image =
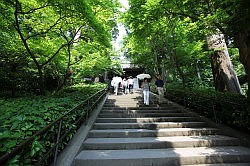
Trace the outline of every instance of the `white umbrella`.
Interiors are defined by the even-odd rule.
[[[111,82],[111,86],[117,85],[118,87],[119,83],[122,83],[122,78],[120,77],[116,77],[118,76],[114,77],[113,78]]]
[[[136,76],[137,78],[143,80],[141,79],[148,78],[148,79],[152,77],[148,74],[143,74],[145,73],[141,74],[140,74]]]
[[[112,78],[114,79],[113,80],[118,82],[122,82],[122,78],[117,76]]]

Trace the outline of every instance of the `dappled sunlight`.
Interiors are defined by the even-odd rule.
[[[201,1],[189,0],[80,0],[2,0],[0,4],[1,13],[0,76],[0,98],[2,114],[0,118],[0,165],[39,165],[70,166],[164,166],[197,165],[250,165],[250,122],[249,118],[250,84],[250,34],[249,23],[250,17],[249,0],[206,0]]]
[[[132,94],[125,94],[114,96],[116,95],[109,95],[107,101],[106,106],[110,106],[122,108],[137,107],[139,107],[139,100],[136,99],[137,93],[136,89],[135,92]]]
[[[183,165],[219,163],[223,163],[226,161],[243,161],[243,157],[236,157],[240,154],[244,154],[243,150],[235,149],[239,144],[239,140],[231,137],[216,135],[218,133],[218,129],[209,127],[207,123],[194,116],[190,112],[186,111],[181,108],[169,103],[158,105],[153,96],[149,106],[144,106],[141,101],[143,100],[140,93],[129,95],[117,95],[119,96],[110,95],[103,106],[102,110],[99,114],[93,129],[90,132],[89,136],[90,141],[86,141],[85,147],[91,151],[87,152],[90,153],[94,150],[101,150],[99,156],[95,156],[97,160],[102,157],[106,159],[128,158],[132,160],[134,165],[139,165],[143,159],[150,165],[153,163],[164,161],[162,165],[174,165],[176,166]],[[249,150],[246,150],[245,154],[250,155]],[[139,162],[136,164],[133,161]]]
[[[111,155],[106,151],[105,151],[95,154],[100,157],[106,157]]]

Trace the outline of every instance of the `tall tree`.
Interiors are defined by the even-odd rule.
[[[239,86],[239,82],[233,69],[226,44],[223,34],[217,34],[208,37],[208,45],[209,49],[213,50],[213,54],[211,57],[211,64],[214,77],[214,81],[216,86],[216,90],[221,91],[228,91],[242,94],[241,88]],[[234,76],[235,77],[230,77],[230,76]]]
[[[226,25],[227,24],[232,36],[234,36],[235,42],[237,46],[239,49],[240,60],[243,65],[244,65],[245,71],[247,75],[248,87],[248,93],[247,91],[248,97],[248,101],[250,104],[250,20],[250,9],[249,11],[250,5],[250,1],[246,0],[239,0],[234,3],[230,3],[230,5],[228,8],[227,12],[231,17],[230,21],[226,21]]]
[[[161,3],[165,5],[165,11],[168,13],[191,18],[195,22],[203,22],[204,29],[205,28],[211,29],[208,33],[208,39],[212,39],[216,35],[220,35],[221,34],[226,35],[226,39],[228,39],[230,34],[227,26],[231,27],[227,22],[232,19],[232,8],[238,8],[238,1],[234,1],[210,0],[203,0],[198,2],[190,1],[180,1],[171,3],[171,4],[161,1]],[[241,90],[238,79],[231,64],[228,54],[226,43],[222,45],[218,45],[215,47],[213,47],[213,52],[211,56],[212,62],[212,67],[214,76],[215,84],[216,89],[220,91],[228,91],[241,94]],[[216,44],[224,41],[220,38],[215,38],[217,39]],[[208,43],[212,43],[209,40]],[[218,28],[220,32],[218,33]]]
[[[219,0],[215,1],[217,2],[211,1],[201,1],[197,2],[186,0],[188,1],[165,1],[159,0],[155,1],[149,0],[140,1],[134,0],[130,0],[131,7],[139,8],[140,7],[145,14],[140,16],[144,19],[138,20],[131,16],[130,21],[133,22],[132,26],[138,24],[148,25],[149,21],[154,19],[154,21],[161,20],[159,19],[166,18],[174,22],[175,18],[180,18],[180,20],[185,20],[185,18],[191,18],[192,22],[197,24],[204,28],[208,28],[207,34],[211,34],[211,32],[216,33],[216,29],[220,29],[223,33],[223,23],[219,22],[220,20],[224,20],[229,17],[226,15],[219,15],[224,13],[222,10],[223,2]],[[216,88],[221,91],[224,90],[233,92],[240,93],[240,87],[237,80],[237,77],[234,72],[223,72],[229,70],[225,69],[214,73],[224,73],[214,77],[222,77],[218,80],[225,82],[223,84],[225,85],[223,89]],[[213,53],[213,57],[218,59],[213,62],[219,62],[214,66],[218,65],[221,67],[214,69],[216,70],[220,68],[226,67],[230,68],[230,71],[233,71],[232,65],[230,63],[230,59],[225,58],[228,54],[226,51],[220,52],[220,56],[216,56]],[[222,61],[225,61],[225,63],[229,63],[229,65],[220,66]],[[223,75],[229,78],[235,78],[233,79],[223,79]],[[143,26],[138,26],[134,29],[138,29]],[[133,10],[135,11],[139,9],[131,9],[131,13]],[[228,85],[236,87],[228,87]],[[216,84],[215,85],[216,87],[220,87]]]
[[[27,55],[31,58],[33,63],[37,70],[39,80],[40,93],[45,94],[44,79],[44,69],[54,61],[65,55],[69,54],[68,56],[67,69],[71,61],[70,50],[74,42],[79,41],[75,37],[77,28],[81,33],[80,39],[85,41],[85,43],[90,42],[98,42],[106,48],[111,48],[110,42],[111,38],[111,31],[115,23],[110,19],[113,18],[112,10],[117,4],[116,0],[112,3],[108,1],[108,5],[106,4],[107,0],[99,1],[86,1],[76,0],[68,1],[50,0],[46,1],[34,0],[30,1],[26,0],[11,0],[9,1],[5,0],[0,4],[3,11],[9,11],[8,16],[12,15],[10,24],[14,25],[17,32],[27,52]],[[94,13],[98,8],[100,13]],[[102,7],[101,3],[106,5]],[[0,14],[5,15],[5,13],[3,12]],[[98,3],[100,3],[98,7]]]

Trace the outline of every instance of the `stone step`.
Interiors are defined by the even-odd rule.
[[[95,123],[93,127],[95,129],[152,129],[169,128],[182,128],[199,127],[205,127],[208,125],[204,122],[157,122],[155,123]]]
[[[142,107],[103,107],[102,110],[165,110],[176,109],[180,109],[180,108],[172,106],[170,107],[165,107],[151,106],[153,107],[149,106],[144,106]]]
[[[117,101],[115,102],[105,102],[104,105],[113,105],[126,104],[143,104],[143,102],[139,101],[118,101],[120,102]]]
[[[128,99],[116,100],[112,99],[108,99],[104,102],[108,104],[121,103],[142,103],[142,100],[132,99],[134,100]]]
[[[105,107],[146,107],[144,104],[144,103],[131,102],[125,103],[126,102],[122,103],[111,103],[113,104],[109,103],[106,103],[102,106]],[[149,106],[146,106],[149,107],[155,107],[159,106],[159,104],[151,103],[150,102]],[[174,107],[174,106],[166,104],[160,104],[161,107]]]
[[[105,103],[114,103],[120,101],[120,102],[124,102],[124,100],[132,102],[135,101],[139,101],[139,99],[135,98],[132,99],[124,98],[120,100],[116,99],[108,99],[110,98],[106,99]],[[130,96],[125,96],[128,97]]]
[[[107,99],[105,102],[115,102],[120,101],[118,102],[129,101],[143,101],[143,97],[141,96],[133,97],[129,95],[124,95],[114,98],[112,97]]]
[[[120,100],[108,99],[104,102],[108,104],[121,103],[134,103],[132,102],[136,103],[134,102],[139,103],[143,103],[143,98],[132,99],[132,100],[127,98],[123,98]],[[157,103],[158,101],[158,99],[152,99],[151,97],[150,103]],[[168,101],[163,101],[162,104],[171,104],[173,103],[169,103]]]
[[[89,138],[118,138],[139,137],[158,137],[177,136],[193,136],[212,135],[218,133],[218,129],[212,128],[165,128],[163,129],[152,130],[146,129],[117,129],[97,130],[90,130],[89,133]]]
[[[249,166],[250,164],[250,163],[224,163],[226,164],[222,163],[218,163],[220,164],[196,164],[195,166]],[[195,165],[184,165],[187,166],[193,166]]]
[[[148,149],[126,150],[86,150],[82,151],[76,156],[75,161],[75,165],[78,166],[84,165],[85,166],[163,166],[167,165],[171,166],[190,165],[204,164],[235,163],[250,163],[250,148],[247,148],[239,146],[229,146],[223,147],[214,147],[206,148],[208,147],[188,148],[179,148],[157,149]]]
[[[153,122],[180,122],[193,121],[197,121],[195,117],[156,117],[152,118],[97,118],[96,121],[98,123],[134,123]]]
[[[135,110],[120,109],[118,110],[101,110],[100,114],[101,113],[123,113],[127,114],[132,113],[175,113],[182,112],[182,110],[178,109],[180,110],[175,109],[159,110],[160,109],[153,110],[155,109],[149,110],[137,110],[139,109]]]
[[[170,103],[158,104],[157,100],[152,101],[152,95],[150,106],[143,105],[142,99],[141,95],[137,96],[134,94],[130,95],[110,96],[110,99],[107,99],[92,128],[88,133],[88,137],[81,146],[82,150],[76,157],[74,163],[76,166],[80,165],[89,166],[163,166],[167,165],[172,166],[188,165],[213,166],[243,166],[250,165],[250,148],[241,147],[239,139],[221,135],[217,135],[221,132],[215,128],[210,128],[206,122],[201,122],[199,118],[193,117],[191,113],[188,113],[181,108]]]
[[[156,112],[152,113],[106,113],[100,112],[99,116],[97,117],[104,118],[127,118],[134,117],[138,118],[149,117],[186,117],[190,115],[190,113],[160,113]]]
[[[235,138],[219,135],[211,135],[207,136],[184,136],[162,137],[153,137],[131,138],[89,138],[85,141],[83,145],[83,149],[88,150],[111,150],[132,149],[151,149],[172,148],[197,147],[202,147],[223,146],[235,146],[239,145],[239,140]]]

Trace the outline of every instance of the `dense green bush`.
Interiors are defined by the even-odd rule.
[[[221,123],[242,131],[250,133],[250,110],[247,104],[247,100],[245,96],[231,93],[227,93],[217,92],[211,89],[187,89],[178,87],[168,87],[167,90],[166,97],[170,100],[174,101],[189,108],[194,111],[211,119],[218,123]]]
[[[0,109],[1,113],[0,120],[0,156],[9,151],[13,149],[15,146],[31,136],[39,130],[43,128],[47,125],[52,122],[59,117],[67,112],[98,91],[106,87],[106,84],[78,84],[61,90],[60,92],[54,95],[44,96],[29,96],[11,99],[4,98],[0,99]],[[45,139],[41,139],[37,138],[32,144],[29,151],[27,158],[31,157],[40,158],[42,154],[46,151],[48,147],[52,147],[56,138],[57,129],[51,127],[51,130],[44,135]],[[78,110],[67,119],[63,123],[62,129],[65,130],[70,127],[73,127],[76,131],[76,126],[72,125],[76,118],[76,117],[84,114],[84,108]],[[19,164],[18,158],[21,158],[21,156],[15,156],[17,157],[10,161],[10,165],[32,165],[32,161],[26,160]],[[67,137],[66,142],[70,140],[74,133],[71,132]]]

